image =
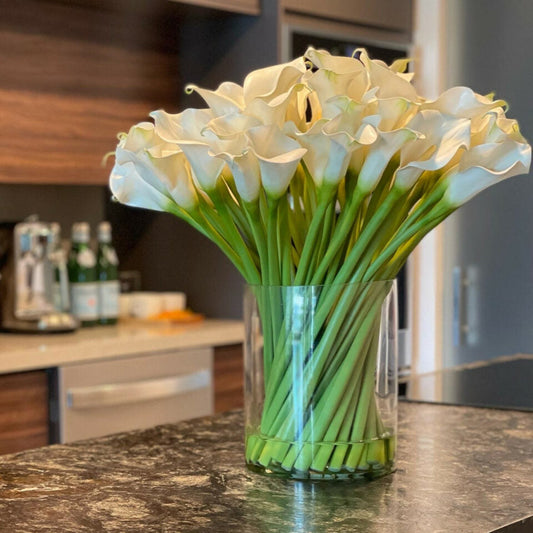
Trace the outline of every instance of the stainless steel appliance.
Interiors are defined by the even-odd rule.
[[[68,294],[68,281],[64,256],[58,249],[58,225],[30,219],[22,222],[0,222],[0,328],[5,331],[32,333],[66,332],[75,330],[78,326],[77,320],[66,311]]]
[[[209,347],[166,352],[155,354],[140,354],[136,357],[98,362],[83,363],[61,367],[51,371],[50,388],[50,430],[52,442],[68,442],[163,424],[212,414],[214,410],[213,365],[213,349]]]

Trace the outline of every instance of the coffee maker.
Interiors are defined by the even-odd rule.
[[[0,329],[4,331],[24,333],[46,333],[74,331],[80,324],[69,312],[68,293],[68,281],[65,256],[60,246],[59,228],[57,224],[38,221],[33,217],[22,222],[0,222]]]

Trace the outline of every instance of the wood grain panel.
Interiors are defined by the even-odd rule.
[[[48,426],[48,385],[46,371],[38,371],[12,374],[0,376],[0,454],[9,453],[46,445],[49,441]]]
[[[177,78],[177,15],[168,8],[169,2],[133,2],[131,10],[124,3],[101,2],[99,6],[83,3],[64,4],[52,1],[19,0],[15,2],[0,0],[0,51],[2,58],[0,81],[0,127],[2,142],[0,153],[0,183],[107,183],[109,169],[101,166],[102,155],[115,148],[117,133],[128,129],[132,124],[146,119],[149,111],[162,107],[174,112],[181,87]]]
[[[215,406],[215,413],[225,412],[226,411],[243,407],[244,403],[243,386],[243,353],[242,344],[227,346],[220,346],[215,348],[214,365]]]

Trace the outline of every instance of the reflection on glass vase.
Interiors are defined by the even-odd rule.
[[[373,479],[394,471],[397,427],[397,318],[396,285],[393,280],[339,285],[307,286],[246,286],[244,310],[246,332],[245,349],[245,387],[246,463],[251,470],[266,474],[296,479],[341,479],[360,478]]]

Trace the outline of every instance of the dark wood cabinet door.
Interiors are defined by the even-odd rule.
[[[215,399],[215,412],[217,413],[239,408],[242,408],[244,404],[243,389],[243,349],[241,343],[236,345],[222,346],[215,347],[214,355],[214,377]]]
[[[49,441],[48,410],[48,382],[46,370],[37,371],[0,375],[0,454],[17,452],[23,450],[47,445]]]

